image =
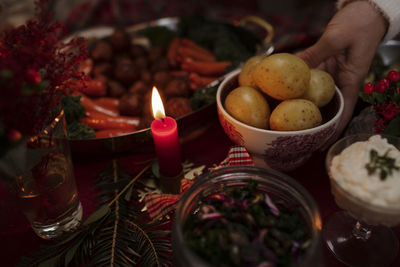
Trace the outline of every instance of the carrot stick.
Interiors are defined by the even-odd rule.
[[[83,118],[82,117],[81,122],[87,125],[96,130],[115,129],[123,129],[133,131],[137,130],[136,129],[136,127],[131,125],[127,125],[126,123],[111,121],[109,119],[103,118],[94,118],[86,117],[88,118]]]
[[[210,76],[201,76],[197,73],[190,73],[189,77],[190,83],[190,84],[194,84],[190,87],[193,89],[196,89],[205,86],[218,79],[218,77]],[[194,88],[191,87],[193,86]]]
[[[118,109],[119,99],[114,97],[99,97],[101,98],[94,99],[93,102],[98,105],[111,110],[118,112]]]
[[[105,119],[116,122],[122,122],[126,123],[130,125],[138,126],[138,125],[140,121],[139,117],[127,116],[111,116],[100,112],[94,111],[85,111],[85,115],[90,118],[101,119]]]
[[[81,103],[85,108],[86,111],[96,111],[110,116],[114,116],[114,117],[119,115],[119,113],[113,110],[108,109],[102,106],[95,104],[95,102],[93,100],[81,93],[76,93],[73,95],[80,95],[81,97]]]
[[[179,60],[178,57],[178,49],[180,45],[181,41],[181,38],[177,37],[175,37],[171,42],[168,49],[167,54],[167,58],[171,65],[173,66],[177,66]]]
[[[105,81],[101,79],[94,79],[86,81],[86,87],[82,87],[81,90],[85,95],[96,97],[105,96],[107,92],[106,89],[107,89],[106,86]]]
[[[82,123],[86,124],[92,128],[96,130],[117,129],[121,129],[129,131],[135,131],[140,121],[139,118],[133,117],[129,119],[125,118],[127,117],[123,117],[117,116],[119,117],[106,116],[105,117],[103,113],[102,115],[97,117],[92,114],[90,117],[82,118],[81,121]]]
[[[209,76],[219,76],[225,74],[226,72],[225,68],[230,65],[232,63],[228,61],[212,62],[195,61],[189,58],[186,58],[182,64],[181,67],[182,69],[190,72],[194,72],[202,75]]]
[[[197,44],[191,40],[186,38],[183,38],[182,41],[182,45],[198,51],[200,53],[210,56],[214,56],[212,52],[205,48]]]
[[[118,136],[130,133],[132,133],[133,132],[129,130],[119,129],[107,129],[105,130],[100,130],[95,132],[96,138],[104,138]]]
[[[212,54],[208,53],[204,53],[203,51],[191,48],[192,47],[180,47],[179,49],[179,53],[182,57],[183,58],[189,57],[195,60],[200,61],[215,62],[216,60],[215,56]]]
[[[172,70],[171,72],[170,70],[170,75],[177,78],[187,78],[189,74],[187,71],[179,70]]]

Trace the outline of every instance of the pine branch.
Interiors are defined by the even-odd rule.
[[[119,208],[118,191],[115,191],[116,195],[116,196],[113,201],[108,204],[109,208],[115,201],[115,213],[114,228],[112,234],[112,244],[111,249],[110,266],[114,266],[115,254],[115,249],[117,237],[118,227],[120,221],[119,220]],[[113,160],[114,178],[114,183],[118,182],[117,181],[117,176],[118,178],[117,171],[116,160]],[[124,192],[124,190],[120,191],[123,192]],[[133,181],[136,179],[132,179]]]
[[[36,253],[30,258],[26,257],[22,258],[21,263],[17,266],[38,266],[42,267],[53,266],[67,266],[71,263],[77,263],[79,258],[84,259],[80,261],[80,265],[86,261],[88,254],[87,252],[91,250],[95,241],[94,238],[99,227],[107,218],[110,213],[110,209],[106,206],[103,206],[95,212],[82,224],[78,230],[73,233],[66,234],[65,239],[53,245],[44,246],[42,251]],[[72,264],[77,266],[78,264]]]
[[[156,267],[157,266],[161,266],[161,261],[157,251],[157,247],[158,247],[162,244],[168,245],[170,243],[165,243],[160,240],[160,242],[158,243],[153,242],[151,236],[148,235],[143,228],[142,228],[137,224],[131,221],[127,221],[127,223],[137,231],[138,235],[142,237],[143,239],[143,243],[147,242],[149,246],[145,251],[142,256],[143,256],[143,264],[144,266],[148,266],[149,262],[154,262]],[[166,235],[165,230],[160,236],[160,237],[164,237]],[[154,233],[152,236],[154,237]]]
[[[130,266],[140,264],[144,266],[160,266],[171,265],[170,227],[163,221],[152,222],[144,219],[144,215],[130,200],[134,184],[143,174],[152,175],[148,170],[151,165],[147,165],[141,172],[132,179],[123,166],[114,160],[111,166],[107,167],[98,175],[97,187],[102,189],[98,197],[102,206],[83,223],[78,230],[67,236],[64,240],[57,243],[53,246],[48,246],[31,257],[23,259],[20,266],[83,266]],[[125,198],[120,197],[125,194]]]

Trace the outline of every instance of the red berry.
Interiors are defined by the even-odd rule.
[[[390,70],[387,76],[388,78],[391,82],[396,82],[399,78],[399,73],[397,71],[392,70],[391,72]]]
[[[381,81],[379,82],[375,85],[375,89],[377,92],[381,93],[385,92],[388,87],[384,82]]]
[[[384,84],[386,84],[384,85],[388,88],[390,84],[390,82],[387,78],[383,78],[379,81],[382,82]]]
[[[9,132],[8,130],[7,136],[8,140],[12,143],[14,143],[18,141],[22,138],[22,134],[19,131],[15,130],[10,130]]]
[[[373,93],[374,89],[374,85],[370,82],[369,82],[365,84],[364,87],[364,91],[366,94],[370,94]]]
[[[31,83],[36,84],[41,82],[41,77],[37,71],[33,69],[28,69],[26,72],[26,76],[27,80]]]

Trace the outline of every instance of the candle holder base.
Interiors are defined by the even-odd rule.
[[[179,175],[172,177],[168,177],[161,174],[160,175],[160,186],[163,193],[174,194],[179,194],[181,190],[181,180],[183,179],[184,175],[183,170]]]

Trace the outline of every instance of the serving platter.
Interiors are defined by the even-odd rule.
[[[73,156],[100,156],[121,153],[137,153],[152,152],[154,149],[152,136],[150,128],[145,128],[134,132],[113,137],[85,139],[70,139],[69,142]],[[195,138],[200,135],[215,123],[217,123],[217,116],[216,101],[206,105],[186,115],[176,118],[180,140],[181,144]],[[150,46],[149,40],[145,37],[138,34],[141,31],[149,27],[162,26],[174,31],[178,29],[179,18],[175,17],[169,17],[125,27],[125,31],[132,37],[133,43],[146,46]],[[266,37],[260,41],[261,46],[256,48],[259,51],[269,54],[273,52],[272,40],[274,33],[273,27],[267,22],[257,17],[250,16],[245,18],[238,24],[242,25],[251,24],[264,29]],[[108,26],[101,26],[84,30],[77,32],[65,39],[67,41],[75,37],[83,37],[89,41],[109,37],[114,31],[116,27]],[[204,90],[211,86],[215,86],[221,82],[225,76],[222,76],[204,88],[198,90]]]

